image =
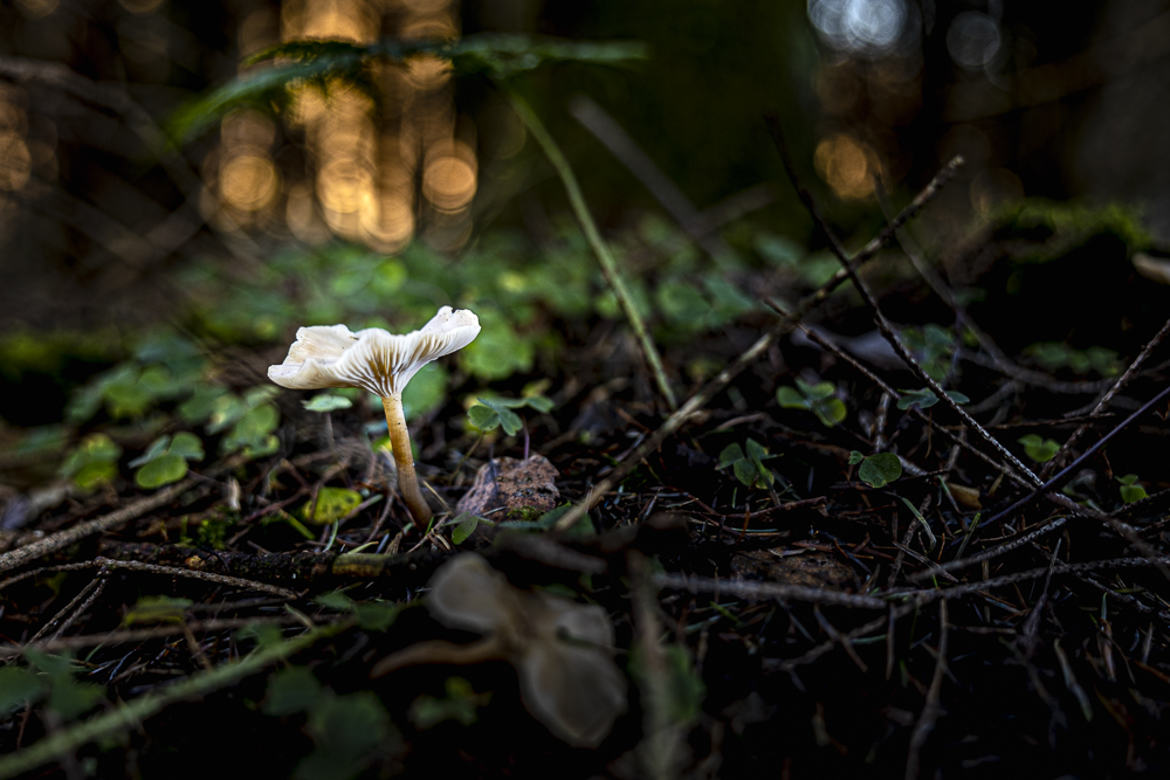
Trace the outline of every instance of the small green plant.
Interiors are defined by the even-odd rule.
[[[553,401],[539,394],[518,399],[513,399],[498,397],[478,397],[475,403],[468,410],[468,419],[472,427],[484,433],[500,427],[509,436],[517,434],[524,426],[523,419],[512,410],[528,407],[545,414],[553,408]]]
[[[921,388],[916,390],[910,389],[899,389],[904,395],[897,401],[897,408],[901,410],[907,410],[915,406],[923,410],[932,407],[940,400],[930,388]],[[944,391],[951,400],[960,405],[969,403],[970,399],[960,391]]]
[[[1117,478],[1117,480],[1120,484],[1120,494],[1123,502],[1127,504],[1136,502],[1145,499],[1148,495],[1144,487],[1138,483],[1138,475],[1134,474],[1128,474]]]
[[[86,437],[69,453],[61,467],[61,474],[83,490],[92,490],[100,485],[109,483],[118,475],[117,461],[123,449],[105,433],[95,433]]]
[[[168,435],[161,436],[152,443],[144,454],[128,463],[131,467],[136,468],[135,479],[139,486],[145,488],[154,488],[175,482],[183,478],[188,473],[188,461],[202,461],[204,454],[201,440],[190,432],[179,432],[172,437]]]
[[[300,778],[343,778],[355,776],[397,737],[384,707],[373,692],[365,691],[340,695],[323,686],[308,668],[294,666],[275,672],[269,679],[267,695],[262,709],[266,715],[282,717],[304,715],[306,729],[316,748],[299,763],[293,776]]]
[[[339,393],[333,392],[319,394],[307,401],[302,402],[303,407],[309,411],[319,413],[326,413],[351,408],[354,402],[348,397]]]
[[[491,692],[477,693],[466,679],[459,677],[450,677],[445,682],[444,689],[445,695],[441,697],[422,695],[413,702],[410,709],[410,719],[417,728],[428,729],[448,720],[453,720],[464,726],[473,725],[477,719],[477,710],[491,700]]]
[[[872,488],[881,488],[899,479],[902,475],[903,469],[899,458],[894,453],[879,453],[865,457],[861,452],[855,450],[850,453],[849,464],[854,465],[860,464],[858,471],[858,478]]]
[[[722,450],[719,456],[718,469],[731,467],[736,479],[748,488],[761,487],[768,487],[774,484],[776,478],[772,471],[764,465],[764,460],[777,456],[770,455],[765,447],[752,439],[747,439],[743,448],[737,443],[730,444]]]
[[[357,491],[347,488],[326,486],[319,489],[315,498],[308,501],[298,511],[299,518],[308,524],[325,525],[337,522],[352,513],[362,501],[362,495]]]
[[[779,388],[776,394],[777,400],[781,407],[809,410],[827,427],[832,427],[844,420],[846,416],[846,408],[844,402],[835,396],[836,388],[831,382],[807,383],[799,378],[795,379],[796,388],[786,385]]]
[[[1036,434],[1028,434],[1016,440],[1025,447],[1025,453],[1029,458],[1038,463],[1043,463],[1052,459],[1060,449],[1060,445],[1052,439],[1046,439]]]
[[[927,324],[921,328],[909,327],[902,330],[901,335],[906,345],[912,352],[926,373],[935,381],[942,382],[950,371],[956,344],[955,336],[951,330],[935,324]]]
[[[1086,374],[1094,372],[1102,376],[1113,376],[1120,372],[1121,366],[1117,352],[1103,347],[1090,347],[1084,350],[1075,349],[1062,342],[1038,342],[1027,347],[1024,352],[1044,368],[1051,371],[1067,369],[1077,374]]]

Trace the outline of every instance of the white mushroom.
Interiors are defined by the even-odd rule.
[[[340,387],[359,387],[381,397],[386,418],[402,496],[416,522],[424,525],[433,515],[419,488],[400,395],[411,378],[427,363],[461,349],[475,339],[481,330],[477,316],[469,310],[456,310],[444,305],[422,329],[405,334],[392,334],[382,329],[373,328],[352,332],[344,325],[301,327],[282,364],[268,367],[270,381],[289,389],[318,389]]]
[[[432,578],[427,605],[437,619],[448,626],[488,634],[487,638],[468,650],[466,661],[500,656],[511,662],[519,674],[522,697],[528,709],[560,738],[575,746],[594,747],[603,740],[626,705],[626,682],[608,652],[614,641],[613,625],[604,609],[596,605],[583,605],[543,592],[527,593],[512,586],[479,555],[464,552],[443,564]]]

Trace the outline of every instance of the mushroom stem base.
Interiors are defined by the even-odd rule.
[[[381,398],[387,423],[392,452],[398,470],[398,486],[402,497],[416,523],[423,526],[434,516],[420,490],[414,465],[411,445],[400,396],[390,395]]]

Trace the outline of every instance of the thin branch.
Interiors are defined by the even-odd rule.
[[[825,236],[834,254],[842,265],[842,269],[872,311],[879,330],[917,379],[931,389],[937,398],[986,441],[997,453],[1036,486],[1043,482],[1022,462],[954,401],[912,356],[885,316],[872,293],[853,268],[849,257],[821,214],[809,192],[803,186],[797,174],[782,132],[779,121],[776,117],[767,117],[766,121],[773,140],[781,157],[784,167],[796,191],[818,228]]]
[[[911,735],[905,774],[906,780],[915,780],[919,776],[921,750],[934,727],[941,712],[940,697],[941,685],[946,667],[948,636],[948,625],[947,602],[944,598],[939,605],[939,613],[940,633],[935,668],[931,683],[927,692],[925,704]]]
[[[663,422],[659,428],[619,462],[607,476],[592,487],[584,499],[565,514],[557,523],[556,529],[562,531],[570,528],[652,452],[656,450],[737,376],[770,348],[772,344],[792,330],[789,322],[782,321],[762,335],[730,365],[696,392]],[[954,175],[963,162],[961,157],[954,157],[897,217],[861,250],[851,261],[851,268],[859,268],[873,258],[880,249],[893,238],[895,230],[919,212]],[[801,300],[792,313],[793,319],[800,320],[827,299],[832,292],[849,277],[844,269],[840,269],[816,291]]]
[[[73,544],[89,536],[111,530],[164,506],[194,486],[198,480],[194,477],[190,477],[101,517],[84,522],[27,545],[0,554],[0,572],[9,571],[50,553]]]
[[[1168,319],[1161,328],[1147,343],[1138,355],[1097,402],[1089,414],[1090,419],[1100,416],[1113,398],[1133,377],[1148,358],[1153,351],[1170,333],[1170,319]],[[1066,457],[1079,439],[1087,430],[1090,422],[1086,420],[1076,429],[1064,443],[1046,467],[1049,469],[1054,467]]]
[[[172,704],[196,696],[202,696],[229,685],[309,647],[321,639],[338,634],[349,627],[349,621],[314,628],[298,636],[271,646],[261,647],[242,659],[222,664],[214,669],[186,678],[182,681],[145,694],[93,717],[70,725],[21,750],[0,757],[0,778],[14,777],[68,754],[92,741],[140,726],[142,722]]]
[[[573,171],[559,146],[531,107],[516,92],[504,90],[513,108],[557,172],[565,188],[571,206],[581,225],[586,238],[599,260],[604,276],[612,289],[633,329],[647,361],[653,373],[660,392],[672,411],[678,407],[677,399],[667,378],[658,352],[624,282],[619,274],[616,261],[603,239],[591,215]]]

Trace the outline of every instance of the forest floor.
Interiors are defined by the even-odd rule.
[[[937,277],[888,284],[865,264],[895,239],[891,229],[853,259],[864,273],[852,283],[842,274],[785,313],[756,312],[696,344],[663,349],[665,372],[683,396],[673,412],[634,338],[615,322],[592,323],[543,381],[551,403],[515,409],[523,428],[514,435],[468,429],[456,397],[412,422],[420,473],[436,517],[427,527],[413,523],[395,485],[393,461],[368,441],[373,409],[304,410],[299,393],[282,392],[277,448],[257,457],[209,456],[182,478],[154,491],[120,478],[29,510],[29,493],[7,497],[0,565],[0,776],[371,776],[754,777],[1167,776],[1170,772],[1170,473],[1165,456],[1170,373],[1164,289],[1133,273],[1128,256],[1104,270],[1099,258],[1118,249],[1114,236],[1089,236],[1042,263],[1014,265],[1018,240],[1043,245],[1045,237],[981,233],[955,263],[983,261],[986,300],[962,308]],[[682,394],[682,369],[698,349],[727,367]],[[257,377],[279,354],[235,353],[232,360]],[[835,287],[858,282],[864,294],[838,292],[831,317],[818,309]],[[905,362],[881,337],[907,342]]]

